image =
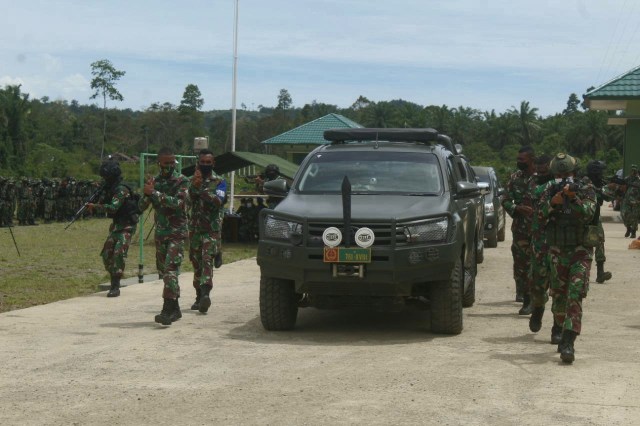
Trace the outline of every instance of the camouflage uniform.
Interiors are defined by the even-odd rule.
[[[163,299],[175,299],[180,296],[180,291],[178,279],[179,270],[183,257],[183,246],[188,234],[187,213],[187,194],[189,181],[186,177],[174,170],[167,178],[161,174],[155,177],[154,191],[151,196],[144,196],[140,202],[140,211],[144,211],[150,204],[154,207],[155,228],[156,266],[158,271],[164,282]]]
[[[533,307],[536,308],[544,307],[548,300],[549,278],[549,271],[550,267],[549,258],[549,247],[546,241],[546,232],[545,223],[540,220],[540,199],[544,192],[548,189],[552,182],[548,182],[540,185],[537,185],[532,193],[532,204],[533,210],[531,230],[531,258],[529,272],[529,278],[531,286],[531,295]]]
[[[555,193],[555,185],[550,185],[543,194],[540,201],[539,220],[546,225],[546,236],[550,255],[549,259],[551,267],[550,286],[550,293],[553,299],[552,309],[555,325],[565,330],[570,330],[577,334],[581,333],[582,307],[582,299],[587,296],[589,285],[589,274],[592,260],[593,248],[583,245],[585,228],[593,219],[596,209],[596,194],[593,186],[580,181],[575,198],[563,205],[552,207],[551,200]]]
[[[621,208],[621,214],[625,225],[634,235],[637,230],[640,217],[640,177],[637,175],[631,175],[626,178],[627,187]]]
[[[43,180],[44,188],[43,193],[44,203],[44,207],[43,218],[46,223],[51,223],[55,218],[55,197],[57,189],[55,181],[47,180]]]
[[[135,234],[137,225],[137,217],[133,218],[122,211],[126,201],[130,196],[130,191],[125,185],[117,184],[112,190],[106,190],[105,200],[110,200],[104,204],[96,204],[95,210],[100,213],[106,213],[108,217],[113,219],[109,229],[109,234],[104,244],[101,255],[105,269],[112,278],[120,279],[124,272],[126,258],[133,234]]]
[[[11,179],[7,179],[7,180],[2,188],[2,192],[0,192],[0,196],[2,199],[2,211],[0,211],[0,215],[2,215],[2,226],[13,226],[13,219],[16,206],[16,187],[14,181]]]
[[[517,205],[532,206],[532,201],[531,194],[535,187],[535,183],[530,175],[521,170],[518,170],[510,176],[506,189],[506,193],[502,200],[502,204],[507,212],[513,219],[511,230],[513,237],[511,249],[514,262],[513,269],[514,278],[516,285],[516,292],[517,296],[523,296],[530,291],[529,270],[531,259],[531,217],[521,215],[516,212]]]
[[[18,207],[17,216],[19,225],[35,225],[35,201],[32,187],[28,178],[23,178],[21,184],[18,189]]]
[[[220,214],[226,193],[226,181],[212,172],[210,176],[203,177],[202,185],[198,188],[191,184],[189,188],[189,196],[192,204],[189,229],[190,243],[189,255],[194,271],[193,285],[196,291],[207,286],[210,291],[213,285],[212,279],[213,271],[213,261],[219,250],[219,244],[221,237],[221,232]]]

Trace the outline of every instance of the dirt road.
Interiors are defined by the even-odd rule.
[[[528,331],[528,319],[517,315],[511,272],[510,242],[501,243],[497,249],[487,249],[485,263],[480,266],[477,284],[477,303],[465,311],[463,334],[454,337],[430,334],[425,312],[382,314],[369,312],[301,310],[296,331],[275,333],[263,331],[258,316],[258,269],[254,259],[226,265],[217,271],[212,309],[207,316],[187,310],[193,299],[189,273],[181,276],[183,319],[166,329],[152,322],[161,305],[161,282],[155,281],[125,288],[118,299],[106,299],[106,293],[0,314],[0,424],[127,424],[478,424],[528,424],[623,425],[640,424],[640,250],[628,250],[621,223],[606,223],[608,267],[614,274],[613,280],[603,285],[593,283],[585,307],[584,330],[576,344],[576,363],[562,366],[554,346],[549,343],[550,315],[546,313],[542,332],[535,334]]]

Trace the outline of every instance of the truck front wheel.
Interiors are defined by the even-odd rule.
[[[290,330],[294,328],[296,322],[298,309],[297,299],[295,291],[294,282],[275,278],[261,277],[260,282],[260,301],[259,299],[261,321],[264,328],[271,331]]]
[[[431,309],[431,331],[435,333],[444,334],[460,334],[463,328],[463,313],[462,309],[463,287],[463,280],[464,274],[462,260],[458,258],[451,273],[450,279],[445,281],[437,281],[432,284],[430,293]]]

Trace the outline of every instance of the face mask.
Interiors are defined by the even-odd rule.
[[[171,166],[169,167],[161,167],[161,174],[164,176],[168,176],[172,175],[175,169],[175,167]]]
[[[199,165],[199,168],[203,176],[207,176],[211,175],[213,168],[213,166],[211,165]]]
[[[526,171],[529,167],[528,163],[521,162],[517,162],[516,165],[519,170]]]

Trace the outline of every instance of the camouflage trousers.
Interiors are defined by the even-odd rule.
[[[183,249],[186,238],[173,236],[161,237],[156,236],[155,240],[156,250],[156,265],[159,275],[161,275],[164,283],[163,294],[163,299],[177,299],[180,295],[180,290],[178,278],[180,268],[183,258]]]
[[[51,221],[55,219],[55,200],[45,199],[44,202],[44,213],[43,218],[47,221]]]
[[[190,237],[189,257],[194,269],[194,274],[193,285],[196,290],[202,287],[213,288],[213,265],[214,259],[219,250],[219,243],[220,239],[219,234],[199,233],[193,233]]]
[[[105,269],[110,275],[113,278],[121,278],[123,274],[125,266],[125,260],[127,256],[132,237],[136,230],[136,224],[131,227],[119,230],[110,230],[109,234],[103,246],[101,253],[101,255]]]
[[[555,324],[567,330],[572,330],[579,334],[581,330],[582,310],[582,301],[587,295],[589,287],[589,274],[591,266],[593,253],[592,249],[581,246],[558,247],[553,245],[549,250],[550,272],[550,294],[553,300],[552,307]]]
[[[598,233],[599,239],[598,243],[595,248],[595,258],[596,262],[605,262],[606,260],[604,244],[605,240],[605,235],[601,220],[598,220]]]
[[[621,214],[625,227],[637,230],[638,226],[638,222],[640,218],[640,202],[632,202],[624,198],[621,208]]]
[[[513,275],[515,282],[517,295],[524,295],[530,291],[530,285],[529,272],[531,261],[531,237],[514,234],[511,249],[513,260]]]
[[[537,246],[532,244],[531,255],[531,262],[529,272],[529,278],[531,286],[530,295],[531,293],[532,302],[534,307],[544,307],[549,299],[548,294],[550,274],[549,269],[550,264],[549,262],[548,247],[544,246]]]

